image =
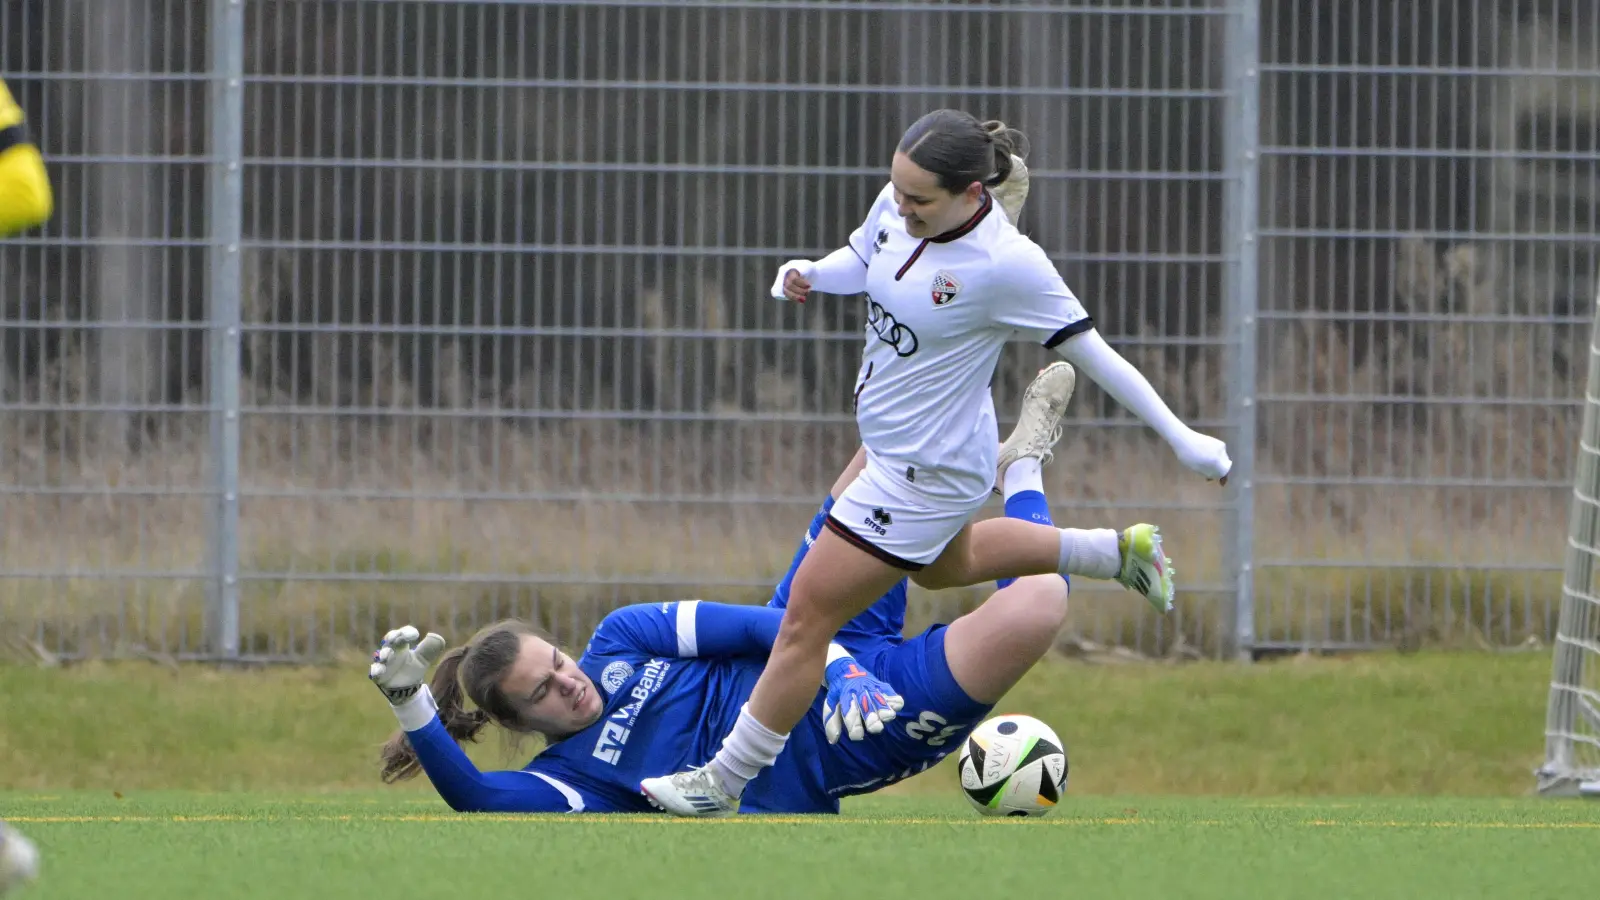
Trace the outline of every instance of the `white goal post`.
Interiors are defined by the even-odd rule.
[[[1600,464],[1600,293],[1597,292],[1581,428],[1571,501],[1561,610],[1555,643],[1547,713],[1545,763],[1536,771],[1538,793],[1555,796],[1600,796],[1600,579]]]

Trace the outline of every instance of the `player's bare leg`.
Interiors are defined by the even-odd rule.
[[[826,666],[827,645],[841,627],[872,604],[904,577],[906,573],[849,543],[829,529],[824,529],[796,572],[785,614],[768,660],[734,728],[715,757],[708,765],[664,777],[643,780],[641,789],[653,804],[675,815],[697,817],[723,816],[736,812],[744,786],[773,761],[814,700]]]
[[[1109,528],[1095,529],[1058,528],[1020,520],[995,518],[971,525],[955,538],[934,564],[911,576],[918,585],[930,590],[969,586],[984,582],[1053,572],[1114,581],[1146,598],[1158,612],[1171,611],[1175,591],[1175,571],[1165,553],[1158,526],[1142,523],[1117,531]]]
[[[975,610],[953,621],[946,632],[944,647],[945,657],[955,680],[970,697],[988,705],[998,702],[1053,646],[1067,618],[1069,587],[1066,577],[1037,574],[1006,583]],[[1049,525],[1053,523],[1041,476],[1042,463],[1050,458],[1032,453],[1020,455],[1003,471],[1000,479],[1007,518]]]
[[[1053,646],[1068,616],[1068,584],[1057,574],[1021,578],[993,595],[976,609],[952,622],[947,629],[944,651],[951,673],[964,692],[976,701],[987,704],[997,703]]]
[[[749,708],[756,718],[773,730],[786,733],[799,722],[815,698],[822,674],[828,643],[845,623],[868,608],[904,577],[905,572],[850,544],[829,528],[823,531],[794,578],[791,596],[765,669],[752,692]]]

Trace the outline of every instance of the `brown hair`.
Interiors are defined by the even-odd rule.
[[[918,166],[936,175],[942,188],[951,193],[959,193],[976,181],[992,188],[1006,181],[1013,168],[1012,156],[1027,157],[1028,141],[1023,133],[997,120],[980,121],[969,113],[952,109],[940,109],[923,115],[906,130],[897,148]]]
[[[549,636],[533,625],[520,620],[502,620],[480,630],[463,646],[452,649],[440,661],[429,684],[438,707],[438,715],[451,737],[459,743],[477,742],[482,728],[491,723],[501,726],[513,738],[535,733],[535,729],[521,719],[518,709],[501,689],[500,682],[519,657],[523,636],[534,636],[554,643]],[[391,783],[413,777],[420,771],[420,763],[404,731],[398,729],[381,749],[382,780]],[[471,700],[476,708],[468,711],[463,702],[464,697]]]

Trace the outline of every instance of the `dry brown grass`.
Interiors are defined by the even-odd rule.
[[[782,572],[821,489],[852,449],[840,433],[728,441],[745,427],[726,426],[720,434],[665,434],[601,423],[567,423],[527,435],[490,427],[475,454],[416,451],[404,426],[351,427],[320,417],[289,423],[246,421],[246,496],[241,505],[241,559],[246,571],[266,574],[243,583],[244,647],[253,653],[322,652],[375,633],[395,617],[420,617],[458,632],[499,614],[533,615],[572,639],[617,603],[688,595],[756,601]],[[1516,640],[1545,630],[1543,619],[1527,621],[1522,605],[1554,603],[1560,583],[1552,573],[1517,574],[1514,566],[1558,562],[1565,514],[1560,498],[1513,490],[1470,502],[1449,489],[1316,489],[1272,485],[1257,492],[1257,558],[1320,564],[1261,569],[1256,580],[1262,635],[1271,638],[1414,640],[1461,628],[1448,611],[1477,605],[1479,625],[1494,640]],[[204,487],[206,480],[203,436],[169,441],[132,463],[83,457],[49,467],[59,483],[101,488],[87,494],[12,496],[0,508],[0,551],[12,566],[55,573],[121,569],[204,575],[209,524],[207,498],[118,494],[136,486]],[[1224,509],[1193,508],[1225,500],[1225,493],[1185,475],[1150,438],[1100,438],[1068,443],[1048,479],[1059,522],[1092,526],[1145,519],[1162,523],[1185,585],[1220,586],[1231,519]],[[45,644],[108,653],[140,644],[169,651],[198,648],[205,585],[197,578],[128,577],[12,579],[0,595],[0,615],[8,631],[39,634]],[[1223,630],[1221,595],[1204,593],[1186,602],[1178,631],[1157,632],[1141,604],[1080,583],[1076,631],[1089,638],[1165,653],[1176,641],[1212,652]],[[1105,461],[1182,489],[1123,506],[1128,482],[1116,480]],[[969,591],[916,600],[920,620],[964,609],[979,596]],[[704,502],[622,501],[602,495],[704,492]],[[729,442],[762,460],[767,480],[737,471]],[[470,581],[408,579],[417,574],[474,576]],[[452,493],[499,493],[504,499],[451,499]],[[338,453],[337,428],[353,446]]]

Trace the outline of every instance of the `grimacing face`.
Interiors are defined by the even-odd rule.
[[[918,166],[904,153],[896,152],[891,167],[891,181],[898,210],[905,220],[907,231],[912,237],[923,239],[931,238],[960,227],[975,213],[984,189],[983,184],[975,182],[962,191],[952,194],[943,188],[935,174]]]
[[[521,712],[524,721],[543,734],[554,736],[568,735],[584,729],[599,719],[605,710],[603,697],[592,681],[571,658],[543,639],[525,634],[521,639],[521,649],[517,660],[501,679],[500,686],[505,695]]]

